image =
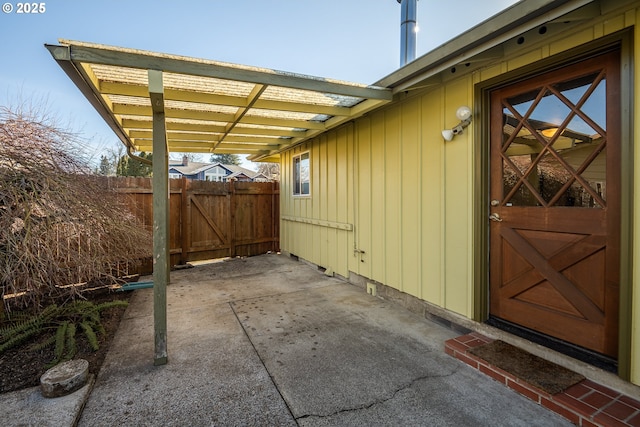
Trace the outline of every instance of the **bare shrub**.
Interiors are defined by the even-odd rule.
[[[22,305],[40,305],[44,299],[75,296],[79,288],[69,285],[100,279],[114,279],[118,265],[149,256],[151,252],[151,236],[130,213],[123,200],[107,188],[103,181],[91,175],[89,169],[77,157],[79,139],[75,134],[60,129],[45,117],[0,107],[0,282],[2,297],[9,294],[26,293],[20,300]]]

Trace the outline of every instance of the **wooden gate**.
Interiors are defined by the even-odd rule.
[[[190,261],[237,256],[250,256],[279,250],[279,183],[241,182],[236,181],[225,183],[180,179],[170,181],[170,248],[172,265],[183,264]],[[152,182],[150,178],[110,178],[109,185],[127,197],[132,211],[151,232],[153,222],[152,193]]]

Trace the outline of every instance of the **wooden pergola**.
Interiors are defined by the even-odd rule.
[[[246,154],[254,161],[278,161],[281,152],[366,113],[392,100],[392,91],[386,88],[351,83],[267,69],[173,55],[64,40],[60,40],[58,45],[45,45],[53,57],[127,148],[128,153],[135,157],[135,152],[153,152],[153,253],[155,365],[167,364],[166,287],[170,281],[168,156],[170,151],[179,152]]]

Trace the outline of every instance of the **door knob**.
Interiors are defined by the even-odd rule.
[[[500,202],[500,201],[496,199],[492,199],[494,200],[491,200],[490,204],[492,207],[496,207],[499,206]]]
[[[490,213],[489,219],[492,221],[498,222],[502,222],[504,220],[496,213],[492,213],[491,215]]]

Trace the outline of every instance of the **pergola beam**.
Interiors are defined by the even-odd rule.
[[[324,122],[316,121],[308,121],[288,119],[273,118],[258,116],[252,116],[245,115],[241,123],[260,125],[291,128],[317,130],[328,130]]]
[[[248,106],[247,97],[231,96],[185,90],[165,88],[165,101],[175,101],[190,102],[213,105],[221,105],[242,108]],[[254,108],[278,111],[301,112],[305,113],[331,115],[349,115],[350,107],[344,107],[267,99],[259,99],[253,105]],[[143,98],[147,96],[147,87],[143,85],[121,83],[105,81],[99,82],[99,89],[102,94],[109,95],[117,95],[137,97]]]
[[[277,139],[281,136],[287,138],[305,137],[307,132],[297,131],[280,131],[276,132],[263,130],[245,130],[241,129],[233,129],[229,134],[228,138],[234,137],[246,140],[250,138],[255,142],[260,142]],[[218,142],[221,138],[221,132],[212,133],[169,131],[167,137],[171,147],[172,141],[181,140],[205,141],[214,142]],[[145,130],[135,129],[128,132],[131,139],[151,139],[152,135],[151,130]]]
[[[165,108],[165,114],[166,118],[171,118],[191,120],[213,121],[222,123],[233,119],[234,115],[227,113],[222,113],[200,110],[174,109],[170,108]],[[149,117],[152,113],[151,107],[142,105],[137,105],[118,103],[113,103],[112,112],[117,115],[134,116],[142,116]]]
[[[246,154],[253,154],[280,149],[281,145],[275,144],[262,144],[240,143],[224,143],[215,150],[216,153],[222,153],[226,151],[235,153]],[[211,142],[178,141],[174,141],[172,145],[175,151],[182,152],[201,152],[212,153],[216,144]],[[153,147],[152,140],[143,140],[141,141],[136,141],[136,148],[140,151],[152,151]]]
[[[239,96],[220,95],[181,89],[165,89],[164,97],[165,101],[172,101],[193,102],[201,104],[217,105],[221,105],[240,108],[248,106],[247,97]],[[285,111],[291,111],[314,114],[341,115],[347,115],[349,112],[349,107],[337,107],[328,105],[314,104],[308,104],[303,102],[283,101],[271,99],[260,99],[253,104],[254,108],[260,108],[268,110]],[[147,93],[147,87],[143,85],[102,81],[99,85],[100,94],[109,95],[113,95],[130,96],[140,98],[145,98]]]
[[[74,62],[79,62],[145,69],[161,70],[165,72],[215,78],[291,88],[369,99],[377,99],[391,101],[393,96],[390,90],[385,88],[372,86],[347,84],[342,82],[299,75],[254,67],[242,67],[215,61],[200,60],[184,57],[157,55],[147,52],[130,49],[120,49],[116,52],[99,46],[76,42],[61,40],[66,46],[51,46],[50,50],[54,58],[69,59]]]
[[[272,128],[301,129],[326,130],[326,126],[321,122],[307,122],[300,120],[293,120],[271,119],[267,117],[253,116],[244,116],[240,124],[264,126],[268,126]],[[178,122],[167,120],[167,131],[211,132],[223,133],[225,127],[221,125],[216,125],[182,122]],[[152,128],[152,120],[128,119],[121,119],[122,126],[126,129],[138,129],[140,130]],[[170,118],[170,114],[165,113],[165,117]],[[293,132],[304,132],[301,130],[297,130]]]
[[[193,91],[165,88],[165,100],[171,100],[189,102],[195,102],[205,104],[234,106],[237,107],[244,107],[246,103],[245,98],[241,97],[206,93]],[[102,81],[99,86],[100,92],[107,95],[117,95],[137,97],[144,97],[148,96],[148,88],[144,85],[106,81]]]
[[[225,142],[221,144],[216,141],[199,141],[191,139],[175,139],[170,141],[173,151],[180,151],[180,143],[193,145],[200,144],[214,146],[218,145],[218,148],[223,148],[231,144],[246,144],[255,147],[282,147],[291,143],[296,138],[265,138],[242,136],[229,136]],[[133,139],[133,143],[138,151],[144,151],[139,147],[148,146],[152,143],[152,138],[140,138],[136,139]]]

